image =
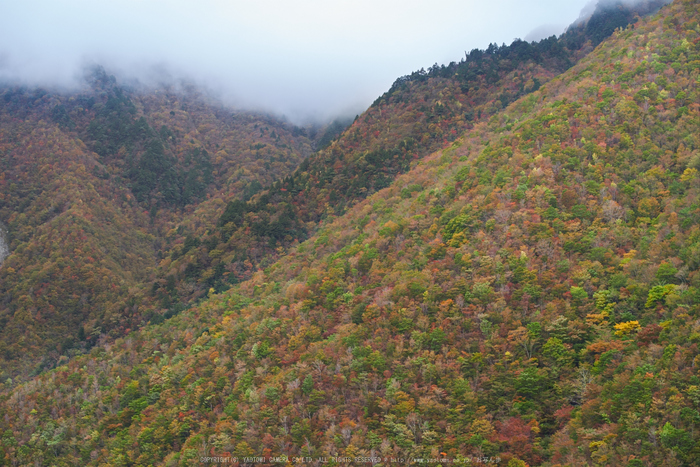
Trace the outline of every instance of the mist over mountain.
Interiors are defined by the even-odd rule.
[[[639,15],[645,15],[659,8],[672,2],[672,0],[591,0],[582,10],[577,20],[572,24],[576,24],[588,21],[594,14],[599,13],[608,12],[619,9],[628,9]]]
[[[337,118],[327,125],[294,125],[311,107],[288,120],[231,106],[230,87],[213,85],[202,50],[201,71],[164,61],[118,66],[119,59],[80,57],[62,89],[10,76],[0,87],[0,237],[8,247],[0,268],[0,466],[59,465],[167,466],[212,464],[277,466],[302,456],[307,465],[399,465],[386,459],[406,459],[408,465],[434,463],[556,467],[600,465],[679,467],[696,465],[700,451],[700,0],[603,2],[560,36],[546,36],[547,28],[528,29],[546,37],[536,42],[490,38],[489,44],[444,61],[439,54],[399,75],[355,118]],[[69,17],[99,39],[100,29],[121,28],[124,42],[142,40],[131,25],[162,33],[168,29],[231,39],[213,25],[237,26],[223,4],[210,2],[206,14],[188,4],[133,2],[108,7],[82,5],[86,12],[110,12],[103,23]],[[312,5],[321,13],[368,17],[373,28],[402,23],[402,34],[390,38],[398,47],[432,31],[410,29],[412,14],[449,18],[445,11],[421,10],[420,4],[354,4]],[[262,2],[266,12],[236,5],[247,23],[276,25],[278,34],[307,41],[302,51],[333,41],[334,22],[318,30],[293,28],[319,20],[307,9]],[[268,82],[301,92],[281,64],[293,64],[295,55],[281,55]],[[266,107],[251,94],[250,106],[271,112],[284,106]],[[357,44],[378,36],[357,27]],[[253,34],[249,37],[278,42],[281,36]],[[61,11],[46,2],[40,16]],[[386,73],[381,59],[368,75]],[[163,50],[178,41],[162,34]],[[2,58],[9,71],[17,55]]]
[[[36,0],[4,4],[0,21],[0,79],[43,85],[74,85],[85,63],[98,63],[123,80],[135,78],[144,83],[186,79],[219,94],[228,104],[285,115],[297,123],[330,119],[343,114],[359,114],[399,76],[429,65],[459,60],[465,49],[484,48],[491,42],[510,43],[514,37],[523,37],[540,24],[568,24],[577,17],[586,0],[564,2],[499,0],[491,2],[440,0],[429,5],[422,1],[326,2],[315,0],[300,2],[223,2],[211,0],[195,4],[186,1],[148,2],[129,0],[93,4],[75,0],[60,2]]]

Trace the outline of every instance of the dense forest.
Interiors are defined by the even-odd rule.
[[[500,111],[512,100],[532,92],[577,61],[602,36],[659,6],[659,2],[644,2],[633,8],[614,4],[601,5],[587,23],[572,26],[566,35],[530,44],[518,40],[507,46],[472,51],[462,62],[401,78],[343,133],[348,123],[338,119],[326,128],[297,128],[262,115],[232,112],[208,100],[192,85],[171,86],[154,91],[122,85],[99,66],[86,70],[84,91],[74,95],[24,88],[5,88],[0,101],[7,194],[0,211],[8,226],[13,254],[2,271],[0,316],[0,368],[15,378],[52,368],[61,360],[86,351],[100,339],[121,337],[147,323],[164,321],[205,297],[209,290],[223,291],[277,260],[287,249],[310,237],[325,219],[343,214],[348,207],[390,184],[415,161],[454,141],[462,131]]]
[[[10,253],[0,268],[3,373],[0,395],[0,465],[194,465],[204,456],[311,456],[498,459],[501,466],[562,465],[695,466],[700,454],[700,22],[698,0],[676,0],[667,6],[647,1],[633,11],[609,2],[560,37],[472,52],[461,62],[404,77],[338,136],[332,127],[324,138],[268,117],[225,111],[191,89],[147,93],[121,87],[101,69],[93,70],[84,94],[68,96],[27,89],[5,89],[0,100],[0,219],[8,225]]]
[[[322,221],[342,214],[351,206],[375,192],[389,186],[399,174],[407,172],[413,163],[440,148],[448,147],[463,131],[499,112],[511,102],[532,92],[571,66],[617,28],[635,22],[639,16],[658,10],[664,1],[648,1],[630,5],[602,2],[588,21],[572,25],[561,38],[552,37],[532,44],[517,39],[509,46],[490,46],[486,51],[474,50],[460,62],[444,66],[435,65],[426,72],[422,70],[401,78],[341,135],[328,145],[328,138],[321,137],[325,147],[313,154],[289,175],[279,179],[251,199],[252,188],[228,203],[218,222],[217,230],[205,224],[180,236],[168,254],[174,261],[162,263],[159,271],[157,299],[164,303],[192,301],[192,284],[196,278],[195,294],[201,294],[210,288],[220,291],[241,280],[249,279],[258,266],[265,267],[278,258],[280,252],[313,234]],[[226,266],[211,257],[211,252],[224,259]],[[201,271],[208,271],[205,280],[201,280]]]
[[[307,130],[265,116],[227,110],[189,86],[178,89],[162,89],[152,92],[120,85],[99,66],[88,71],[83,92],[69,94],[17,87],[4,87],[0,100],[0,218],[7,226],[9,253],[0,270],[0,366],[5,379],[51,368],[60,360],[85,351],[103,336],[122,336],[146,322],[149,308],[141,297],[149,295],[156,277],[155,270],[172,238],[185,230],[189,222],[215,224],[221,206],[253,187],[267,185],[289,173],[312,152],[315,142],[306,136]]]

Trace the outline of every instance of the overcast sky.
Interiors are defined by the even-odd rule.
[[[220,94],[228,103],[241,107],[269,110],[297,121],[307,118],[325,119],[343,113],[359,113],[390,87],[395,79],[423,67],[460,60],[469,49],[487,47],[489,43],[510,43],[514,38],[535,39],[561,32],[576,19],[590,0],[245,0],[0,0],[0,79],[20,79],[35,84],[67,84],[74,80],[83,63],[95,61],[111,71],[149,81],[169,74],[195,80]]]

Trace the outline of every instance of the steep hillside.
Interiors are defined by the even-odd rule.
[[[531,44],[517,39],[509,46],[492,45],[485,51],[475,49],[459,63],[432,67],[401,78],[329,146],[315,153],[290,175],[267,187],[261,195],[250,200],[244,198],[231,201],[219,219],[217,230],[206,224],[175,237],[169,254],[173,262],[164,262],[158,272],[161,288],[155,293],[161,301],[181,300],[188,302],[191,294],[201,294],[210,288],[220,291],[232,283],[249,278],[258,265],[265,267],[278,258],[285,248],[312,235],[322,220],[343,214],[347,208],[371,194],[390,185],[396,176],[409,170],[411,164],[438,149],[447,146],[466,130],[488,119],[513,101],[536,90],[555,76],[569,68],[618,27],[636,21],[636,17],[657,10],[665,1],[643,1],[633,5],[606,2],[597,9],[591,18],[574,26],[560,38],[553,37]],[[162,285],[175,283],[166,293]]]
[[[700,455],[698,351],[700,218],[697,199],[700,188],[700,31],[697,0],[678,0],[653,17],[616,34],[570,70],[466,132],[451,145],[413,164],[409,172],[323,226],[318,233],[248,280],[158,325],[150,326],[23,384],[4,383],[0,415],[6,464],[169,465],[198,463],[200,456],[257,455],[436,457],[496,457],[505,465],[692,465]]]
[[[0,352],[3,360],[13,360],[20,366],[34,368],[40,360],[55,363],[59,356],[72,347],[82,326],[92,330],[97,320],[129,320],[129,313],[123,313],[122,307],[129,288],[144,280],[156,261],[153,240],[140,226],[146,224],[146,216],[126,202],[127,190],[106,191],[101,180],[88,169],[97,163],[96,158],[82,143],[65,135],[55,127],[45,122],[28,128],[21,123],[14,124],[5,118],[1,127],[4,154],[2,172],[2,217],[9,227],[10,253],[0,269],[0,288],[3,298],[0,307]],[[82,340],[93,337],[83,331]],[[114,202],[121,196],[125,203]]]
[[[0,220],[8,227],[9,253],[0,270],[0,368],[10,376],[54,366],[61,356],[79,353],[94,344],[102,334],[122,335],[144,322],[141,296],[152,287],[153,273],[165,249],[167,233],[193,218],[214,224],[227,200],[244,195],[254,181],[259,187],[291,172],[311,151],[312,142],[298,129],[268,117],[235,112],[215,106],[191,89],[142,92],[120,86],[99,67],[88,76],[89,84],[83,91],[69,94],[19,88],[3,88],[0,100]]]
[[[8,89],[2,94],[10,132],[23,131],[30,146],[34,122],[59,131],[64,138],[85,141],[87,175],[74,176],[76,183],[93,185],[108,210],[126,202],[129,208],[109,216],[116,224],[90,225],[100,215],[87,214],[86,239],[95,244],[89,256],[108,269],[97,286],[90,274],[66,274],[59,280],[33,273],[45,268],[47,257],[70,258],[75,269],[83,270],[82,249],[57,253],[37,238],[23,237],[28,249],[17,246],[10,263],[23,265],[4,286],[6,307],[1,313],[7,329],[24,329],[32,335],[31,352],[20,351],[21,333],[14,331],[2,348],[6,360],[26,359],[25,363],[7,368],[51,368],[62,355],[71,355],[92,346],[103,333],[116,337],[149,321],[160,322],[194,303],[210,290],[221,291],[251,276],[257,267],[270,265],[290,246],[314,233],[325,216],[342,214],[352,204],[387,185],[412,162],[449,143],[462,131],[485,119],[516,98],[533,91],[580,58],[595,40],[657,5],[647,1],[645,10],[624,9],[625,15],[610,15],[610,7],[601,9],[591,18],[559,39],[552,38],[530,45],[519,40],[508,46],[473,51],[464,61],[403,77],[346,131],[344,135],[292,172],[311,151],[312,143],[301,130],[265,117],[232,112],[211,104],[192,87],[148,92],[125,88],[97,67],[88,77],[91,89],[75,95],[52,94],[41,90]],[[35,194],[51,195],[36,180],[24,180],[5,207],[5,220],[22,212]],[[55,207],[44,198],[19,223],[10,222],[10,235],[20,230],[35,232],[43,211],[53,213]],[[19,301],[18,297],[29,297],[52,283],[53,300]],[[137,244],[131,253],[137,260],[124,261],[121,245]],[[60,306],[62,297],[80,297],[79,305]],[[23,130],[13,129],[13,120],[23,118]],[[47,162],[40,145],[34,145],[42,159],[35,167]],[[11,173],[28,173],[32,170],[11,166]],[[13,161],[31,160],[15,150]],[[73,231],[64,238],[82,238],[82,231]],[[144,235],[139,242],[131,238],[138,228]],[[35,319],[20,318],[28,309]],[[269,189],[248,202],[265,185]],[[40,363],[32,363],[39,354],[45,355]],[[17,252],[32,251],[31,259]],[[71,188],[65,192],[71,196],[79,191]]]

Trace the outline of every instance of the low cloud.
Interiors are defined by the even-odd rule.
[[[529,33],[525,36],[524,40],[530,42],[535,42],[553,36],[558,36],[562,34],[565,30],[568,25],[564,24],[555,25],[548,24],[546,25],[542,25],[534,29]]]
[[[574,24],[576,24],[587,21],[595,12],[597,10],[601,10],[613,8],[622,5],[627,7],[638,8],[642,14],[648,13],[663,5],[671,3],[674,0],[591,0],[585,5]]]
[[[255,2],[212,0],[193,2],[182,0],[114,0],[108,3],[83,0],[28,0],[4,4],[0,24],[0,80],[44,85],[71,86],[79,81],[85,63],[98,63],[123,79],[134,79],[147,84],[185,79],[209,88],[231,105],[283,114],[295,121],[327,120],[337,115],[359,113],[391,86],[395,78],[429,65],[460,60],[465,50],[484,48],[490,43],[509,43],[514,37],[524,37],[539,24],[569,24],[575,19],[587,0],[495,0],[491,2],[456,0],[436,0],[430,3],[419,0],[340,0],[333,2],[317,0],[278,1],[262,0]]]

